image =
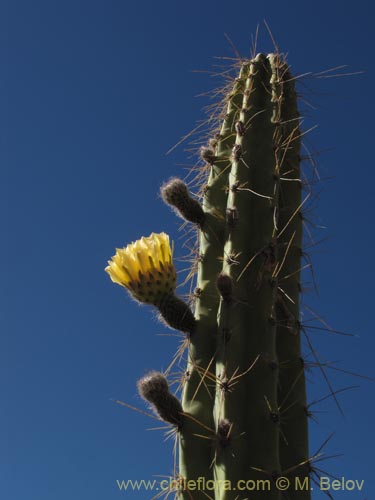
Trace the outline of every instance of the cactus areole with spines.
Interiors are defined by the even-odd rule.
[[[156,306],[169,325],[184,332],[188,349],[186,375],[183,379],[181,405],[170,391],[163,373],[151,372],[138,382],[139,392],[155,409],[155,413],[175,428],[179,442],[178,483],[170,493],[180,500],[202,499],[225,500],[310,500],[310,488],[306,488],[310,470],[307,423],[305,377],[302,359],[299,320],[299,302],[302,236],[302,184],[300,180],[300,123],[294,82],[284,58],[279,54],[259,55],[242,63],[239,73],[225,99],[222,124],[199,153],[207,176],[201,176],[202,203],[198,202],[181,179],[173,178],[162,186],[161,193],[164,201],[189,223],[195,225],[198,235],[197,267],[194,315],[186,304],[175,295],[175,272],[167,236],[163,233],[145,238],[117,252],[107,269],[113,281],[123,285],[136,299]],[[286,477],[291,482],[286,495],[278,486],[279,477]]]

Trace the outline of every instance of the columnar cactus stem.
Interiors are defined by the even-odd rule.
[[[271,83],[272,71],[270,63],[265,56],[260,55],[249,64],[240,119],[243,125],[237,135],[229,181],[227,210],[236,212],[237,221],[228,228],[229,233],[224,254],[238,254],[238,264],[234,265],[224,262],[223,271],[232,277],[234,285],[232,303],[228,305],[222,301],[219,317],[219,349],[215,371],[219,381],[217,390],[216,421],[226,418],[233,423],[231,445],[218,456],[216,471],[218,479],[228,478],[234,484],[242,478],[265,479],[280,470],[278,449],[279,445],[279,429],[274,417],[277,413],[277,395],[276,330],[273,318],[276,291],[272,276],[276,257],[274,245],[275,223],[275,208],[278,202],[274,142],[275,125]],[[237,374],[236,386],[227,392],[220,390],[223,378],[229,378]],[[233,492],[217,491],[217,499],[224,500],[235,498]],[[268,499],[279,499],[279,492],[273,487]],[[251,494],[254,499],[264,497],[263,491],[255,491]],[[231,331],[229,339],[222,332]],[[250,372],[248,367],[255,362]]]
[[[279,273],[279,289],[277,299],[277,354],[280,368],[279,379],[279,405],[282,416],[281,422],[283,433],[280,440],[280,459],[283,471],[291,470],[290,474],[293,484],[297,475],[303,481],[309,474],[308,428],[306,406],[306,390],[304,366],[301,354],[301,337],[299,317],[300,274],[302,250],[302,220],[301,216],[302,200],[302,185],[300,177],[300,142],[299,117],[294,83],[286,63],[281,63],[279,69],[284,81],[281,101],[280,132],[282,139],[279,154],[282,159],[280,163],[280,185],[279,208],[280,212],[277,237],[279,257],[282,264]],[[310,490],[297,491],[291,488],[289,495],[290,500],[309,500]]]
[[[235,141],[235,123],[239,116],[244,82],[241,74],[228,98],[227,112],[219,134],[209,148],[203,148],[201,152],[202,159],[210,166],[210,173],[207,184],[204,188],[203,208],[205,213],[204,222],[200,228],[197,282],[197,292],[195,311],[197,326],[196,334],[190,340],[188,354],[187,379],[183,390],[182,407],[192,418],[187,418],[180,442],[180,472],[183,477],[195,479],[202,477],[213,480],[212,466],[214,454],[214,448],[211,441],[191,436],[195,434],[215,434],[215,425],[213,417],[214,392],[205,379],[205,374],[210,371],[215,372],[217,324],[216,316],[219,305],[219,297],[215,288],[216,278],[222,267],[223,249],[225,238],[225,220],[226,198],[225,188],[228,180],[231,150]],[[194,499],[207,498],[208,492],[203,490],[194,492]],[[190,500],[192,493],[188,491],[182,493],[181,498]]]
[[[163,233],[144,238],[116,252],[107,269],[112,280],[122,285],[139,301],[156,306],[169,326],[186,333],[188,357],[182,392],[182,404],[170,393],[166,379],[160,372],[150,372],[138,384],[140,394],[152,404],[158,416],[175,427],[179,438],[179,476],[182,485],[175,496],[180,500],[282,500],[285,494],[277,489],[278,475],[288,476],[291,481],[286,497],[291,500],[310,500],[310,490],[298,488],[309,474],[309,465],[305,379],[301,351],[299,304],[302,241],[299,116],[294,85],[288,66],[279,54],[259,55],[241,64],[240,72],[225,100],[225,114],[220,132],[200,152],[209,174],[201,185],[202,205],[190,194],[183,180],[174,178],[162,186],[162,197],[185,220],[195,225],[198,233],[197,275],[194,312],[175,295],[176,276],[168,236]],[[254,486],[250,491],[245,488],[249,482]],[[211,487],[204,486],[211,479]]]

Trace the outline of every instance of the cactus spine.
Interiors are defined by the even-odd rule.
[[[193,198],[182,181],[173,179],[162,186],[162,198],[188,221],[196,225],[198,232],[197,273],[194,328],[187,328],[188,360],[182,391],[181,411],[162,374],[153,372],[139,382],[140,394],[155,406],[157,414],[176,427],[180,443],[179,464],[180,487],[176,488],[178,499],[250,500],[281,500],[285,496],[277,487],[278,476],[286,476],[292,481],[287,495],[290,500],[310,500],[310,490],[296,489],[295,477],[300,477],[300,485],[309,474],[309,461],[305,381],[301,350],[299,315],[300,274],[302,249],[302,186],[300,178],[300,140],[299,117],[293,79],[285,61],[279,54],[259,55],[243,62],[239,73],[226,97],[223,124],[209,145],[200,151],[208,173],[202,184],[202,206]],[[199,479],[213,480],[214,489],[198,485]],[[246,481],[255,486],[248,491]],[[179,314],[177,308],[169,314]],[[168,324],[178,325],[177,320]]]

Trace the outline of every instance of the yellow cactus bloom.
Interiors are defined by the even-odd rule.
[[[172,251],[169,240],[169,236],[163,232],[158,234],[153,233],[148,237],[143,237],[121,249],[116,249],[116,253],[108,263],[109,264],[105,269],[112,281],[128,289],[132,296],[141,302],[150,303],[155,305],[159,304],[161,299],[166,295],[174,292],[176,284],[176,271],[172,259]]]

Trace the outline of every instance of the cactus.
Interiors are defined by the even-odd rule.
[[[196,226],[198,235],[197,268],[194,315],[188,306],[175,295],[176,276],[167,234],[152,235],[117,251],[106,269],[113,281],[127,288],[134,298],[157,307],[168,326],[185,332],[188,362],[183,382],[181,402],[171,393],[165,376],[157,371],[148,374],[138,382],[139,394],[153,406],[157,415],[175,428],[179,442],[179,471],[175,491],[178,499],[253,500],[281,500],[285,495],[278,486],[278,478],[285,475],[290,481],[287,499],[309,500],[311,492],[304,481],[310,473],[305,379],[300,337],[299,304],[302,245],[302,183],[300,177],[300,143],[299,116],[293,78],[281,54],[260,55],[242,62],[238,76],[226,95],[223,110],[223,123],[200,153],[205,175],[200,175],[202,203],[198,202],[181,179],[173,178],[161,187],[162,198],[182,218]]]

